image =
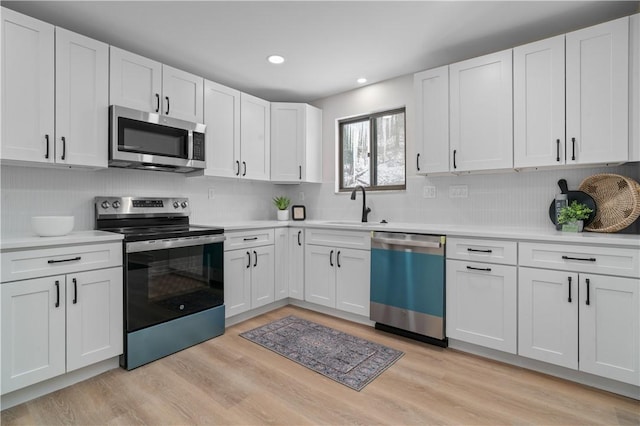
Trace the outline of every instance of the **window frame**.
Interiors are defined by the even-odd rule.
[[[369,121],[370,149],[369,155],[370,165],[370,182],[377,182],[378,167],[377,158],[378,145],[377,140],[376,118],[383,116],[403,113],[404,143],[404,184],[400,185],[386,185],[382,186],[376,185],[370,185],[364,188],[368,191],[402,191],[406,190],[407,173],[406,152],[406,107],[404,106],[388,110],[351,117],[342,120],[338,120],[338,148],[339,152],[338,159],[338,171],[339,177],[338,192],[344,193],[353,191],[354,187],[344,187],[343,126],[359,122]]]

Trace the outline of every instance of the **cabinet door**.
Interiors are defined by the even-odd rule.
[[[369,317],[370,297],[370,251],[338,248],[336,256],[336,308],[342,310]]]
[[[305,143],[305,160],[303,164],[302,179],[305,182],[322,183],[322,117],[322,110],[310,105],[305,105],[305,126],[306,130]]]
[[[67,313],[67,372],[122,354],[123,350],[123,277],[122,267],[84,272],[67,275],[66,301]]]
[[[159,113],[161,108],[162,70],[162,64],[152,60],[123,50],[111,45],[110,50],[110,104],[123,106],[143,111]]]
[[[2,121],[1,156],[3,160],[21,160],[48,163],[54,162],[54,26],[2,7],[2,30],[1,45],[2,57],[2,78],[0,98],[2,105]]]
[[[108,45],[86,37],[60,28],[56,28],[56,147],[55,154],[57,163],[95,167],[107,167],[108,161],[108,86],[109,58]]]
[[[270,180],[270,106],[269,102],[241,92],[241,160],[242,170],[240,174],[243,177],[258,180]]]
[[[305,300],[314,303],[334,308],[336,307],[336,275],[335,271],[336,249],[324,246],[305,245]]]
[[[252,253],[248,250],[224,251],[224,285],[225,315],[227,318],[246,311],[251,308],[251,277]]]
[[[448,172],[449,166],[449,66],[445,66],[425,71],[414,75],[414,94],[416,102],[416,126],[417,141],[416,166],[417,174]]]
[[[583,371],[638,386],[640,385],[640,280],[636,279],[586,274],[580,274],[580,297],[579,304],[580,327],[579,340],[580,344],[579,359],[579,369]]]
[[[451,172],[513,168],[512,101],[512,50],[504,51],[449,65],[450,89],[450,124]]]
[[[1,304],[2,348],[1,388],[3,394],[10,392],[64,373],[65,367],[65,277],[62,275],[7,283],[0,285]]]
[[[614,161],[626,161],[628,157],[628,93],[629,17],[619,19],[566,34],[566,116],[567,162],[584,164]]]
[[[578,274],[566,272],[519,267],[518,292],[518,354],[527,357],[574,369],[578,369]]]
[[[289,251],[288,267],[289,275],[289,297],[300,300],[304,300],[304,278],[305,280],[304,271],[304,230],[301,228],[289,228],[289,241],[288,245]]]
[[[513,75],[514,95],[514,167],[532,167],[565,164],[565,37],[563,35],[514,48],[514,70]]]
[[[240,91],[209,81],[205,81],[204,88],[204,118],[206,141],[206,168],[204,172],[207,176],[235,177],[239,176],[240,170]]]
[[[515,354],[517,343],[517,292],[516,267],[499,265],[447,260],[446,265],[447,276],[446,305],[447,319],[446,326],[447,336],[456,339],[483,346]]]
[[[163,64],[162,69],[163,92],[162,109],[161,113],[168,116],[192,122],[202,123],[204,119],[203,113],[204,93],[204,78],[192,74]]]
[[[280,300],[289,297],[289,266],[290,262],[289,257],[289,228],[277,228],[275,231],[275,257],[274,261],[275,267],[275,300]]]
[[[305,115],[304,104],[296,103],[271,103],[271,180],[279,182],[302,182],[303,164],[305,156]]]
[[[253,260],[251,276],[251,295],[252,297],[251,308],[256,308],[265,305],[274,301],[275,284],[274,261],[275,256],[274,253],[275,249],[273,245],[254,248],[252,251],[252,258]]]

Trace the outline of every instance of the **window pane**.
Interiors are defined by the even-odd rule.
[[[376,117],[377,157],[377,186],[404,185],[405,181],[405,118],[404,112]]]
[[[342,149],[343,167],[343,188],[349,188],[357,185],[370,186],[370,160],[369,156],[370,138],[370,131],[369,120],[363,121],[343,124],[342,129],[342,139],[343,145]]]

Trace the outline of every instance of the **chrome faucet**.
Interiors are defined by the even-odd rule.
[[[357,185],[353,190],[351,194],[351,200],[355,200],[356,198],[356,193],[359,187],[362,191],[362,197],[363,201],[362,208],[362,222],[368,222],[367,218],[368,212],[369,214],[372,210],[368,207],[366,207],[366,195],[365,188],[361,185]]]

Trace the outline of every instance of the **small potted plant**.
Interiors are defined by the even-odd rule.
[[[288,208],[290,204],[290,199],[285,196],[279,196],[273,198],[273,204],[277,207],[278,211],[277,212],[277,216],[278,220],[285,221],[289,220],[289,212]]]
[[[583,228],[583,222],[594,211],[585,205],[574,200],[567,206],[561,209],[557,219],[559,224],[562,224],[562,231],[575,232],[582,232]]]

